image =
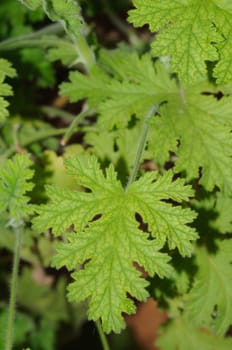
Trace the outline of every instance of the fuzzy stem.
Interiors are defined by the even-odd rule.
[[[52,118],[57,117],[61,118],[66,121],[72,122],[74,120],[75,116],[75,115],[67,111],[56,107],[44,105],[39,109],[49,117]]]
[[[73,43],[76,49],[79,56],[80,60],[84,65],[87,72],[89,72],[90,68],[96,63],[96,61],[94,53],[89,46],[84,36],[81,36],[77,38],[73,38]]]
[[[71,124],[67,129],[61,141],[61,145],[64,146],[65,146],[70,138],[76,130],[78,125],[82,119],[88,115],[92,115],[90,114],[94,111],[90,111],[88,108],[86,111],[83,111],[76,116],[73,120]]]
[[[8,319],[6,333],[6,337],[5,350],[12,350],[13,344],[14,323],[15,317],[15,311],[16,299],[17,289],[18,273],[20,257],[20,251],[23,233],[23,226],[21,225],[15,228],[15,245],[14,252],[13,269],[11,279],[11,284],[10,297],[8,315]]]
[[[4,41],[0,43],[0,51],[7,51],[25,47],[53,47],[60,46],[64,47],[71,48],[73,47],[73,43],[66,41],[62,39],[57,38],[50,39],[52,38],[27,38],[20,40],[17,39],[19,38],[15,38],[15,40]]]
[[[52,137],[61,135],[65,133],[67,129],[68,128],[62,128],[53,130],[50,131],[38,133],[37,135],[27,139],[25,142],[21,142],[19,146],[22,148],[24,148],[31,144],[32,143],[40,141],[49,137]],[[8,158],[17,151],[14,145],[9,148],[4,153],[0,155],[0,164],[4,159]]]
[[[107,1],[103,1],[104,7],[105,7],[105,11],[108,16],[117,29],[127,37],[131,45],[138,48],[142,46],[141,45],[142,41],[139,38],[129,26],[129,25],[124,23],[110,8]]]
[[[104,332],[103,331],[101,324],[99,320],[98,319],[95,323],[98,331],[102,346],[103,350],[110,350],[110,349],[107,338]]]
[[[144,122],[140,136],[137,146],[137,149],[135,158],[134,163],[131,170],[127,184],[125,188],[125,191],[126,193],[129,187],[136,179],[139,168],[142,155],[143,152],[146,144],[146,140],[148,131],[148,127],[147,123],[150,118],[154,115],[157,110],[157,105],[154,105],[149,111],[145,117],[144,120]]]
[[[39,45],[42,39],[38,39],[46,35],[52,35],[57,34],[60,32],[64,32],[63,26],[59,23],[55,23],[47,26],[37,31],[24,35],[14,37],[4,40],[0,43],[0,49],[3,50],[10,50],[16,48],[21,47],[25,45],[30,45],[30,43],[35,43],[30,46],[37,45]],[[62,42],[66,42],[63,39]],[[51,39],[50,42],[52,42]]]

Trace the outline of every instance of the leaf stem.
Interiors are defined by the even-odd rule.
[[[103,331],[102,326],[99,320],[95,321],[95,324],[97,328],[102,345],[103,349],[104,350],[110,350],[110,349],[107,338],[104,332]]]
[[[89,46],[84,36],[80,36],[79,38],[73,38],[73,43],[79,56],[79,61],[81,61],[84,65],[87,72],[89,72],[90,67],[94,65],[96,62],[95,54],[94,53]]]
[[[137,149],[135,158],[134,163],[131,170],[127,184],[125,188],[125,191],[126,193],[129,187],[136,179],[139,168],[142,155],[143,152],[146,144],[147,135],[148,131],[148,125],[147,123],[150,118],[154,115],[157,110],[158,107],[157,104],[151,108],[147,114],[144,119],[144,122],[140,136],[137,146]]]
[[[128,39],[131,45],[138,48],[141,47],[142,42],[139,38],[130,27],[121,20],[110,8],[107,1],[103,1],[105,9],[106,14],[107,14],[111,21],[117,29],[119,29]]]
[[[2,50],[6,50],[13,49],[19,47],[21,47],[25,44],[20,44],[23,43],[29,43],[33,42],[37,44],[41,42],[39,38],[46,35],[50,35],[57,34],[60,32],[64,32],[63,26],[59,23],[55,23],[47,26],[37,31],[24,35],[22,35],[14,37],[4,40],[0,43],[0,49]],[[64,42],[66,41],[62,40],[60,41]]]
[[[13,344],[14,323],[15,317],[15,311],[16,299],[17,289],[18,275],[20,256],[20,251],[23,234],[23,227],[22,225],[15,227],[15,245],[14,252],[13,269],[11,279],[10,299],[9,304],[8,317],[6,333],[6,337],[5,350],[12,350]]]
[[[88,109],[84,111],[83,111],[76,116],[73,120],[71,124],[67,129],[61,141],[61,145],[64,146],[65,146],[72,135],[76,130],[77,126],[80,122],[85,116],[90,115],[94,112]]]
[[[71,122],[74,120],[75,116],[75,115],[67,111],[56,107],[44,105],[39,109],[44,113],[50,118],[58,117],[61,118],[66,121]]]
[[[62,128],[58,129],[53,129],[46,132],[37,133],[36,136],[29,138],[24,142],[21,142],[19,146],[22,148],[26,147],[32,143],[40,141],[49,137],[58,136],[63,134],[66,132],[67,128]],[[14,145],[13,145],[4,152],[5,153],[0,154],[0,163],[1,165],[2,160],[8,158],[17,151],[16,150],[16,149]]]

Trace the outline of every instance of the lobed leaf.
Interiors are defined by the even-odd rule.
[[[41,0],[42,5],[49,18],[53,21],[62,21],[67,32],[76,38],[80,36],[82,30],[83,22],[82,18],[80,14],[80,8],[78,4],[75,0]]]
[[[231,45],[232,16],[231,7],[228,3],[220,1],[208,0],[203,1],[199,0],[188,0],[190,1],[178,0],[173,1],[167,0],[134,0],[135,9],[129,12],[129,21],[133,23],[136,27],[148,24],[152,32],[159,32],[152,46],[154,56],[171,56],[171,66],[173,71],[178,73],[180,80],[184,83],[191,85],[195,82],[206,79],[207,75],[206,61],[214,62],[219,61],[214,73],[219,83],[225,83],[231,80],[232,72]]]
[[[28,204],[29,198],[24,194],[33,188],[33,185],[30,181],[33,175],[33,170],[30,169],[32,163],[29,158],[27,154],[17,154],[11,159],[7,160],[3,167],[0,170],[0,212],[8,211],[12,224],[16,223],[20,223],[22,218],[29,214],[32,210],[32,206]]]
[[[70,82],[61,84],[61,94],[69,96],[72,102],[87,98],[90,105],[100,112],[99,125],[104,129],[110,129],[115,125],[119,127],[126,127],[132,115],[136,115],[138,118],[142,118],[152,106],[165,100],[177,90],[175,82],[171,80],[167,71],[163,64],[158,61],[154,64],[149,54],[144,55],[140,58],[136,53],[130,53],[126,51],[116,50],[112,52],[102,51],[100,58],[100,64],[101,68],[94,66],[91,68],[89,77],[77,72],[70,72]]]
[[[148,293],[145,288],[148,284],[140,275],[141,273],[134,267],[135,262],[144,268],[150,276],[156,274],[162,277],[170,275],[172,270],[168,263],[171,258],[160,250],[167,240],[171,249],[177,247],[182,255],[190,255],[192,251],[192,243],[197,237],[196,231],[186,225],[195,218],[194,212],[164,202],[165,199],[172,199],[178,202],[188,199],[192,194],[190,187],[184,185],[183,180],[178,180],[172,184],[172,174],[168,173],[154,182],[157,177],[156,173],[148,173],[130,186],[126,192],[117,179],[117,175],[112,166],[107,168],[104,176],[95,156],[80,155],[74,158],[67,159],[66,164],[69,174],[77,178],[78,184],[86,188],[87,192],[70,191],[49,187],[50,203],[38,208],[38,216],[34,222],[37,229],[41,230],[52,228],[54,234],[62,234],[72,225],[74,232],[65,234],[67,241],[59,244],[57,250],[57,254],[53,261],[56,267],[67,266],[69,270],[78,269],[73,274],[74,282],[69,285],[69,300],[79,302],[88,298],[89,302],[89,319],[96,320],[101,318],[104,330],[108,332],[113,331],[118,332],[125,326],[122,313],[135,313],[135,305],[128,295],[140,300],[146,300]],[[140,215],[144,222],[148,224],[148,233],[142,231],[136,218],[136,212]]]
[[[156,342],[156,345],[162,350],[187,350],[185,349],[194,350],[202,349],[207,350],[219,349],[222,350],[230,350],[232,345],[232,340],[229,338],[225,338],[213,335],[207,330],[201,330],[192,326],[185,318],[179,318],[172,321],[168,326],[164,328],[161,335]]]
[[[0,122],[4,122],[5,118],[9,115],[8,114],[7,108],[9,104],[5,99],[4,97],[13,95],[13,93],[11,87],[6,83],[4,83],[5,78],[8,77],[14,77],[16,74],[15,70],[7,60],[0,58]]]
[[[184,103],[178,95],[176,99],[170,100],[168,104],[163,105],[159,110],[161,117],[156,117],[151,124],[151,130],[149,140],[149,148],[153,153],[157,161],[161,163],[169,159],[169,151],[175,152],[177,158],[175,168],[177,172],[185,172],[189,180],[199,177],[199,167],[201,167],[201,175],[200,182],[207,190],[211,191],[216,184],[222,191],[230,193],[232,190],[232,185],[231,178],[232,168],[231,155],[232,145],[230,119],[232,103],[231,97],[225,97],[218,101],[213,97],[196,94],[186,90],[185,99]]]

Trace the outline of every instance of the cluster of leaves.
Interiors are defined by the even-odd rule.
[[[35,147],[30,149],[37,163],[47,158],[51,162],[43,181],[51,184],[45,187],[48,203],[36,206],[36,216],[33,220],[33,228],[29,225],[32,208],[24,192],[31,191],[31,162],[26,155],[19,155],[5,162],[8,143],[13,154],[16,139],[9,140],[8,131],[15,123],[15,119],[8,120],[7,103],[4,98],[13,92],[4,81],[5,77],[14,77],[15,72],[7,60],[0,58],[0,119],[3,124],[2,131],[3,168],[0,173],[0,210],[5,227],[0,234],[0,245],[12,250],[12,233],[8,226],[23,219],[29,226],[25,229],[25,237],[29,237],[22,256],[34,266],[51,265],[58,269],[65,266],[74,280],[68,285],[68,301],[78,303],[87,300],[89,320],[102,321],[103,331],[120,333],[125,326],[124,315],[136,313],[135,300],[142,301],[150,295],[156,298],[160,306],[166,307],[170,320],[157,343],[162,350],[180,348],[231,349],[232,340],[224,338],[232,322],[232,295],[230,285],[232,276],[231,239],[232,223],[230,210],[232,202],[232,140],[231,135],[232,93],[231,44],[232,8],[229,1],[215,0],[162,1],[134,0],[135,9],[130,11],[128,20],[136,26],[148,24],[152,32],[157,32],[151,51],[142,54],[125,44],[113,50],[100,49],[93,53],[84,38],[86,28],[78,2],[61,0],[23,0],[22,3],[32,11],[43,11],[51,21],[60,21],[66,34],[42,37],[48,42],[50,60],[59,59],[65,64],[82,62],[81,70],[70,71],[69,81],[60,84],[60,93],[74,102],[86,101],[88,108],[95,113],[95,120],[87,118],[78,125],[84,135],[82,145],[69,152],[77,155],[64,158],[56,156],[57,144],[38,142],[38,129],[43,134],[48,124],[24,123],[16,138],[19,146],[29,149],[29,144],[34,143]],[[48,346],[36,343],[34,331],[35,325],[32,319],[26,319],[19,343],[26,332],[32,334],[29,343],[35,348],[52,349],[58,321],[70,321],[64,298],[65,280],[61,278],[54,289],[35,286],[32,295],[42,303],[37,307],[25,297],[25,291],[30,283],[32,270],[24,269],[20,280],[19,303],[42,318],[40,326],[41,335],[50,321],[53,331],[48,334]],[[39,258],[32,255],[33,239],[36,235]],[[144,165],[131,181],[131,173],[136,167],[136,161]],[[54,297],[57,303],[52,313],[46,311],[54,302]],[[31,141],[22,142],[24,134],[31,136]],[[41,199],[32,192],[33,201],[39,203]],[[146,166],[148,159],[154,169],[149,172]],[[0,322],[4,322],[5,311],[3,307]],[[9,240],[1,239],[2,234],[8,234]],[[138,159],[140,147],[145,150]],[[54,133],[54,128],[50,126],[50,135]],[[54,235],[54,242],[50,238],[50,232]]]

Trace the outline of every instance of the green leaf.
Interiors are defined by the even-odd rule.
[[[129,129],[125,128],[120,129],[116,130],[103,130],[100,126],[96,125],[90,129],[86,127],[85,142],[93,147],[91,150],[97,157],[103,161],[107,160],[112,162],[116,167],[120,166],[120,173],[126,173],[127,175],[134,161],[135,157],[137,144],[141,130],[142,125],[141,121],[137,121],[135,125]],[[150,159],[150,155],[145,150],[142,157],[141,162],[145,159]]]
[[[93,320],[102,319],[103,327],[106,332],[114,331],[118,332],[125,326],[122,314],[124,312],[130,314],[135,312],[135,306],[128,294],[139,300],[145,300],[148,294],[145,288],[149,283],[140,277],[140,273],[132,264],[136,262],[146,270],[150,276],[157,274],[161,277],[168,276],[172,271],[168,263],[170,259],[168,255],[159,251],[167,240],[171,250],[177,247],[182,255],[191,255],[193,247],[191,242],[197,238],[196,231],[186,225],[194,219],[195,213],[188,209],[183,209],[179,206],[174,206],[162,200],[172,199],[179,203],[193,194],[189,186],[185,186],[182,179],[172,182],[172,174],[169,172],[157,179],[157,174],[153,172],[148,173],[130,186],[127,192],[122,187],[112,166],[106,169],[106,176],[102,172],[95,156],[78,155],[78,157],[67,159],[66,165],[70,174],[77,178],[78,184],[88,189],[88,193],[60,189],[50,186],[49,191],[50,203],[38,208],[39,217],[35,218],[35,227],[41,231],[52,227],[54,235],[59,235],[65,232],[70,226],[74,226],[75,232],[67,234],[67,242],[60,244],[57,249],[57,256],[53,259],[56,267],[66,266],[72,270],[81,264],[84,268],[73,273],[74,282],[69,286],[69,299],[78,302],[89,297],[89,318]],[[136,212],[140,215],[143,221],[148,224],[148,233],[141,231],[139,223],[136,219]]]
[[[185,317],[189,319],[194,324],[199,327],[203,327],[210,328],[215,333],[221,335],[225,334],[232,322],[232,293],[231,289],[232,271],[232,260],[231,255],[232,243],[231,239],[217,242],[215,254],[207,252],[204,248],[199,248],[196,255],[198,268],[198,271],[194,279],[194,285],[187,298],[187,302],[185,308]]]
[[[15,70],[7,60],[0,58],[0,122],[3,122],[8,115],[9,113],[8,114],[7,108],[9,104],[4,98],[5,96],[9,96],[13,95],[11,87],[8,84],[4,83],[5,78],[8,77],[14,77],[16,74]]]
[[[217,349],[224,350],[230,350],[232,346],[232,340],[229,338],[225,338],[212,335],[208,330],[202,330],[195,328],[183,318],[179,318],[172,321],[168,326],[163,328],[163,332],[156,342],[156,344],[160,350],[196,350],[200,349],[209,350]]]
[[[155,160],[161,163],[169,159],[169,151],[175,152],[177,156],[175,167],[176,172],[185,172],[189,180],[199,177],[199,168],[202,167],[200,182],[207,190],[212,191],[215,185],[225,192],[232,192],[232,179],[231,181],[232,165],[231,159],[232,151],[231,127],[228,121],[231,116],[232,101],[231,97],[225,97],[218,101],[212,96],[205,96],[187,90],[185,94],[185,102],[177,95],[176,99],[172,99],[166,104],[161,107],[159,112],[161,116],[154,118],[151,122],[151,129],[149,139],[150,144],[149,149],[155,155]]]
[[[44,10],[48,16],[52,21],[60,21],[64,24],[65,30],[77,39],[80,35],[82,30],[83,22],[82,18],[80,14],[80,8],[78,4],[75,0],[43,0],[42,3]]]
[[[69,65],[74,64],[77,59],[77,52],[75,46],[70,43],[70,45],[60,45],[55,48],[50,48],[47,55],[48,59],[52,61],[60,60],[63,64],[68,66]]]
[[[232,233],[232,217],[231,213],[232,203],[232,197],[228,196],[223,193],[219,192],[216,197],[216,201],[215,210],[217,214],[217,216],[215,220],[210,223],[212,227],[220,231],[218,232],[225,233]]]
[[[36,332],[34,332],[30,335],[31,341],[30,340],[31,349],[34,350],[55,350],[56,330],[54,323],[44,320],[42,320],[39,326],[36,330]]]
[[[131,53],[123,50],[115,50],[111,52],[107,51],[102,51],[99,64],[102,68],[95,66],[91,68],[89,77],[77,72],[70,72],[70,78],[71,82],[61,84],[61,94],[68,96],[72,102],[88,98],[89,104],[101,113],[98,122],[100,127],[104,129],[109,129],[116,125],[120,127],[126,127],[133,114],[142,119],[146,113],[155,104],[167,100],[170,95],[177,91],[175,81],[171,80],[167,71],[163,64],[159,60],[154,64],[149,54],[145,54],[141,58],[134,52]]]
[[[219,61],[214,70],[213,74],[217,80],[217,84],[224,84],[228,83],[232,81],[232,10],[229,14],[221,10],[221,15],[217,21],[217,25],[220,31],[223,35],[224,40],[217,44],[216,46],[219,52]]]
[[[29,198],[24,194],[33,188],[33,184],[30,181],[33,175],[33,170],[30,169],[32,163],[29,158],[27,154],[17,154],[11,159],[7,160],[4,166],[0,170],[0,212],[8,211],[12,226],[15,223],[20,223],[24,217],[32,212],[33,208],[29,203],[28,205]]]
[[[32,31],[32,27],[31,24],[35,22],[42,21],[44,17],[43,11],[39,8],[34,11],[30,11],[17,0],[1,0],[0,13],[0,19],[1,23],[0,32],[0,39],[8,39],[9,37],[18,36],[25,34]],[[26,0],[31,2],[34,0]],[[33,1],[36,3],[37,0]]]
[[[148,23],[152,32],[159,32],[152,46],[154,56],[171,56],[171,66],[173,71],[178,73],[182,82],[189,84],[206,78],[207,74],[206,61],[219,61],[214,73],[219,82],[227,82],[231,79],[232,73],[231,44],[232,20],[231,5],[225,2],[208,0],[203,1],[199,0],[177,0],[173,1],[169,0],[133,0],[136,9],[130,11],[129,21],[136,26],[141,26]]]
[[[193,200],[194,209],[200,212],[199,219],[198,217],[199,222],[199,226],[202,227],[202,231],[206,229],[206,225],[208,225],[208,230],[210,234],[215,231],[220,234],[226,234],[232,232],[232,217],[231,213],[232,201],[232,197],[227,194],[220,192],[209,194],[199,200]]]
[[[20,51],[21,58],[23,64],[28,66],[27,79],[32,80],[37,79],[37,82],[38,86],[43,87],[50,87],[54,86],[55,82],[55,77],[54,70],[50,63],[45,59],[44,58],[45,54],[44,51],[38,48],[24,48],[24,49]]]

